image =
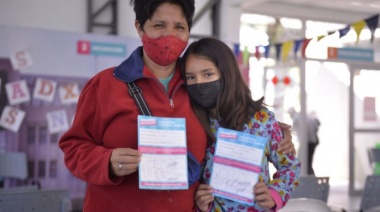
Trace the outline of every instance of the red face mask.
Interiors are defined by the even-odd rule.
[[[172,63],[177,60],[180,55],[187,45],[187,42],[183,41],[180,39],[174,36],[166,36],[155,39],[149,38],[145,32],[142,38],[142,39],[144,51],[145,51],[149,58],[157,64],[162,66],[166,66]]]

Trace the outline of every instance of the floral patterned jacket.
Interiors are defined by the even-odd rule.
[[[265,148],[265,155],[262,160],[261,172],[259,178],[266,183],[273,195],[273,191],[279,195],[275,195],[281,198],[280,203],[275,206],[271,211],[276,211],[285,205],[290,197],[290,195],[299,184],[300,170],[301,165],[299,160],[293,155],[286,155],[276,151],[277,146],[282,139],[282,133],[278,123],[273,113],[267,109],[264,108],[252,116],[249,123],[245,124],[242,131],[248,133],[269,138]],[[252,206],[238,203],[219,197],[215,197],[209,211],[226,212],[240,212],[247,211],[251,212],[268,211],[256,204]],[[203,168],[202,179],[204,184],[209,184],[215,148],[215,143],[214,143],[206,149],[206,157],[203,163]],[[219,128],[219,123],[216,119],[211,119],[211,129],[215,136]],[[268,161],[272,163],[276,169],[271,180]]]

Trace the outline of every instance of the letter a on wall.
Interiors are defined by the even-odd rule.
[[[16,81],[8,83],[5,86],[6,91],[9,103],[11,104],[9,105],[14,105],[22,103],[29,102],[30,100],[30,96],[26,81],[27,80],[19,80],[21,81]]]

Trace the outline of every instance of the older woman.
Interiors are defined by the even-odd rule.
[[[66,166],[77,177],[87,182],[87,186],[84,203],[84,211],[149,211],[191,211],[194,205],[194,194],[197,183],[190,186],[188,190],[139,190],[139,178],[137,170],[142,155],[137,149],[137,117],[140,111],[130,95],[126,83],[134,81],[141,90],[144,98],[153,116],[168,117],[180,117],[186,119],[187,148],[199,162],[204,158],[207,140],[205,131],[192,110],[185,84],[181,76],[177,59],[187,45],[194,12],[194,0],[135,0],[131,2],[136,14],[135,26],[144,46],[138,48],[123,62],[119,66],[107,69],[94,76],[86,85],[82,91],[78,104],[75,118],[71,128],[64,134],[59,143],[60,147],[64,153]],[[282,142],[292,149],[292,144],[288,135],[287,142]]]

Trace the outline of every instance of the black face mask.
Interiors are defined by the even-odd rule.
[[[217,98],[220,91],[221,84],[219,79],[211,82],[194,84],[190,85],[187,85],[189,94],[192,99],[203,107],[208,108],[213,108],[216,104]]]

